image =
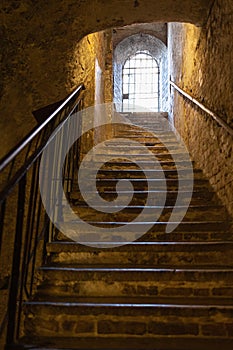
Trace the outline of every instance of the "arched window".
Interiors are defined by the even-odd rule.
[[[123,67],[123,75],[122,79],[123,83],[123,92],[122,90],[123,102],[122,104],[123,108],[123,112],[143,110],[159,111],[160,107],[159,94],[160,89],[159,88],[159,67],[158,63],[150,54],[145,51],[141,52],[138,52],[134,55],[129,57],[126,61]]]

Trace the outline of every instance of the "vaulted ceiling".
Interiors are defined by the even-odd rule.
[[[39,0],[35,2],[28,0],[16,1],[10,0],[8,1],[2,1],[0,5],[0,21],[4,27],[11,27],[12,33],[17,33],[16,36],[21,35],[25,37],[23,30],[30,32],[33,37],[38,37],[39,41],[45,33],[53,35],[56,39],[61,38],[69,32],[69,39],[79,38],[89,33],[105,29],[123,26],[135,23],[166,22],[189,22],[199,26],[205,23],[210,8],[214,0],[85,0],[47,1]]]

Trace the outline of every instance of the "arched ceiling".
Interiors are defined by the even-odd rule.
[[[151,35],[156,37],[160,40],[166,45],[167,45],[167,23],[154,22],[152,23],[144,23],[129,25],[123,27],[115,28],[113,30],[113,47],[116,47],[121,41],[130,36],[133,35],[138,34],[142,34],[140,33]]]
[[[68,40],[79,39],[89,33],[109,28],[113,28],[136,23],[167,22],[189,22],[198,25],[202,25],[206,20],[213,0],[74,0],[58,1],[54,0],[46,1],[40,0],[36,1],[26,0],[17,1],[13,0],[2,1],[0,7],[0,21],[4,27],[11,27],[13,32],[25,37],[24,29],[31,33],[32,37],[38,38],[38,41],[43,41],[42,35],[48,34],[53,36],[55,40],[62,40],[64,36],[69,32],[69,36]]]
[[[164,56],[166,56],[167,51],[167,47],[162,41],[155,37],[151,35],[145,34],[136,34],[126,38],[120,42],[117,46],[114,51],[114,61],[118,64],[123,65],[130,56],[135,55],[139,51],[148,51],[155,58],[159,60]]]

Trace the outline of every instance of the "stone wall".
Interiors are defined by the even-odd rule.
[[[74,89],[79,83],[83,82],[85,86],[84,107],[87,108],[94,105],[112,101],[112,44],[112,31],[110,30],[100,32],[91,34],[90,34],[82,39],[76,46],[74,53],[74,59],[69,61],[69,73],[67,77],[67,82],[66,84],[70,90]],[[88,149],[92,148],[93,144],[95,138],[99,139],[99,135],[96,134],[97,130],[95,132],[92,130],[85,135],[83,139],[81,151],[81,159]],[[86,125],[82,127],[94,127],[94,120],[86,120],[84,117],[82,122]]]
[[[170,69],[171,79],[178,85],[226,121],[229,125],[233,126],[233,101],[232,97],[233,91],[232,77],[233,73],[233,45],[232,41],[233,33],[233,2],[229,0],[216,0],[211,12],[206,26],[199,28],[190,24],[169,23],[168,32],[168,42],[170,61]],[[175,125],[186,143],[193,158],[209,179],[214,189],[231,214],[233,214],[233,138],[210,117],[192,104],[188,102],[172,88],[171,105],[171,112]]]
[[[85,97],[85,107],[91,106],[95,103],[105,103],[105,98],[111,101],[111,89],[112,91],[111,80],[111,47],[109,43],[109,37],[111,37],[111,31],[101,31],[103,32],[93,33],[83,38],[75,47],[73,59],[68,62],[68,72],[66,85],[70,91],[75,88],[80,82],[84,83],[86,88]],[[105,85],[106,80],[108,83],[105,88]]]
[[[57,77],[56,71],[64,58],[60,58],[60,52],[56,59],[52,59],[50,69],[53,64],[54,73],[53,80],[48,79],[47,85],[43,86],[39,74],[45,74],[49,76],[50,72],[45,72],[47,65],[43,68],[42,64],[46,59],[46,53],[43,49],[38,49],[37,55],[33,53],[34,49],[32,47],[32,52],[26,51],[21,58],[23,66],[20,76],[21,82],[21,91],[13,90],[13,85],[18,83],[14,82],[15,76],[9,77],[7,84],[7,89],[12,89],[13,93],[10,100],[7,91],[2,97],[0,127],[2,139],[0,153],[0,157],[4,155],[8,151],[26,134],[33,128],[36,124],[31,112],[36,109],[64,98],[81,83],[84,83],[86,88],[84,104],[85,108],[96,103],[103,103],[106,99],[111,102],[112,98],[111,60],[108,56],[112,54],[110,42],[111,31],[103,31],[85,36],[80,42],[76,42],[65,63],[62,76]],[[59,84],[60,93],[54,93]],[[45,69],[42,73],[39,70]],[[33,75],[36,80],[32,80]],[[48,55],[52,53],[49,50]]]

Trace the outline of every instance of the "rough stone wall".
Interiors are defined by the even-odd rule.
[[[77,44],[74,52],[74,56],[73,60],[70,60],[68,66],[68,72],[66,85],[70,91],[82,82],[84,83],[86,88],[84,105],[87,107],[95,104],[95,102],[102,103],[104,102],[104,91],[105,57],[106,51],[105,32],[97,32],[89,35],[85,37]],[[98,97],[98,101],[96,101],[97,95]]]
[[[232,77],[233,73],[233,44],[232,40],[233,34],[233,2],[229,0],[216,0],[211,12],[206,27],[198,28],[190,24],[169,24],[169,47],[171,79],[177,84],[225,120],[229,125],[233,126],[233,101],[232,97],[233,91]],[[222,201],[227,207],[230,213],[233,214],[233,138],[210,117],[189,103],[172,88],[171,109],[175,125],[185,141],[193,158],[202,169]]]
[[[31,112],[42,107],[62,99],[69,93],[73,83],[66,79],[70,74],[70,67],[74,65],[76,48],[78,42],[87,34],[111,28],[134,23],[141,23],[159,21],[165,22],[173,20],[180,21],[188,21],[199,24],[205,19],[211,0],[181,0],[177,1],[169,0],[164,1],[142,0],[136,2],[132,0],[97,0],[36,1],[24,0],[20,1],[10,0],[2,0],[0,4],[1,70],[0,93],[1,102],[0,107],[0,118],[1,156],[19,141],[36,124]]]
[[[114,101],[121,104],[122,102],[122,72],[123,66],[125,62],[130,56],[135,55],[138,51],[142,51],[146,50],[156,59],[159,65],[160,69],[160,77],[161,95],[160,108],[162,111],[166,111],[168,107],[167,105],[168,99],[168,79],[167,56],[167,47],[162,41],[151,35],[145,34],[136,34],[122,40],[116,47],[114,51]]]
[[[111,29],[105,31],[105,62],[104,81],[104,85],[105,83],[104,90],[104,103],[113,102],[113,46],[112,35],[112,31]]]
[[[77,45],[74,54],[74,59],[69,61],[69,73],[67,77],[67,86],[69,86],[69,90],[73,89],[82,82],[85,84],[84,107],[89,107],[94,105],[112,101],[112,51],[111,47],[112,39],[111,31],[103,31],[101,32],[93,33],[83,38]],[[99,135],[96,134],[97,129],[94,136],[94,131],[88,132],[82,139],[81,158],[93,145],[95,138],[99,139]],[[94,120],[90,121],[83,118],[83,123],[89,127],[94,126]]]

